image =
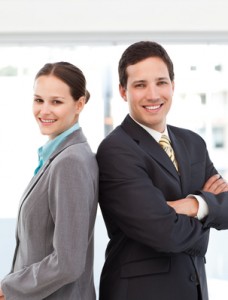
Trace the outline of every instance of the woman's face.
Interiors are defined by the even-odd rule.
[[[69,86],[65,83],[56,77],[52,75],[44,75],[39,77],[35,80],[34,87],[34,92],[33,113],[42,134],[49,136],[49,139],[53,139],[60,134],[74,125],[78,120],[79,115],[84,106],[85,102],[84,96],[80,98],[76,102],[71,95]]]

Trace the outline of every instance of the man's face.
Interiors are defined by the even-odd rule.
[[[124,100],[128,102],[130,115],[138,122],[157,131],[162,132],[164,131],[166,123],[166,116],[170,109],[171,105],[174,88],[174,84],[170,79],[167,66],[159,57],[150,57],[133,65],[128,66],[126,70],[128,77],[126,88],[120,86],[120,93]]]

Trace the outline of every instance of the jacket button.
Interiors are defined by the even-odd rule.
[[[195,274],[191,274],[190,279],[192,282],[197,283],[197,276]]]

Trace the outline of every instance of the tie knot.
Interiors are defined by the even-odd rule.
[[[160,141],[159,142],[160,145],[164,147],[170,147],[170,142],[169,138],[165,135],[163,134],[161,137]]]

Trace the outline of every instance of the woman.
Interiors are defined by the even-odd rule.
[[[11,273],[5,277],[1,283],[0,299],[31,300],[52,299],[71,300],[69,299],[91,300],[96,299],[93,278],[93,233],[97,204],[98,180],[98,170],[96,161],[78,123],[79,116],[89,98],[89,94],[86,89],[86,81],[82,71],[70,63],[62,62],[47,64],[38,72],[35,78],[33,112],[40,129],[41,133],[49,137],[49,142],[39,149],[39,165],[21,200],[18,219],[17,232],[17,243]]]

